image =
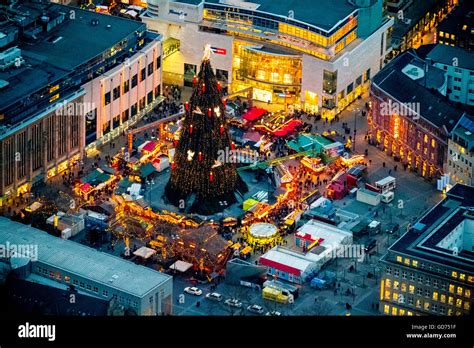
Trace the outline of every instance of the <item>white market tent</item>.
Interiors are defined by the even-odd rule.
[[[156,254],[157,253],[156,250],[150,248],[144,247],[142,247],[140,248],[134,252],[132,253],[136,256],[142,257],[143,259],[147,259]]]
[[[183,273],[190,269],[192,266],[192,264],[179,260],[178,260],[170,266],[170,269],[179,271],[179,272]]]

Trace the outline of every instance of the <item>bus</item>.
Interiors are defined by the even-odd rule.
[[[379,192],[383,194],[393,190],[396,188],[396,180],[394,177],[390,176],[389,176],[385,178],[376,182],[375,182],[374,186],[379,190]]]

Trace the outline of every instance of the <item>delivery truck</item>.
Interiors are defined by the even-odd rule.
[[[265,299],[277,302],[286,304],[289,303],[294,303],[294,297],[286,290],[277,289],[270,287],[265,287],[262,291],[262,297]]]

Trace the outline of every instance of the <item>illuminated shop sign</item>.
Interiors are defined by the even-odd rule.
[[[211,47],[212,52],[216,54],[225,55],[226,55],[227,51],[227,50],[223,48]]]

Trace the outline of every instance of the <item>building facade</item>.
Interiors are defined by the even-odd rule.
[[[136,53],[108,71],[87,82],[83,86],[85,93],[84,98],[85,112],[88,116],[86,120],[86,151],[106,143],[120,135],[139,120],[144,113],[148,112],[163,101],[162,96],[161,53],[162,45],[160,36],[156,36],[146,45]]]
[[[5,198],[18,196],[29,192],[31,187],[77,165],[82,157],[82,152],[85,146],[84,137],[85,118],[83,114],[75,112],[65,115],[57,112],[62,109],[60,105],[55,105],[25,122],[12,128],[0,135],[0,191]],[[80,90],[65,100],[69,103],[77,104],[83,102],[84,90]]]
[[[0,23],[0,167],[0,204],[28,191],[36,184],[42,182],[71,168],[82,159],[88,150],[92,150],[122,133],[163,100],[161,96],[161,52],[162,48],[161,35],[147,31],[144,23],[46,2],[22,1],[4,9],[13,20]]]
[[[471,1],[467,0],[460,1],[460,3],[451,14],[444,19],[437,28],[436,39],[440,44],[459,47],[470,51],[474,50],[474,14],[473,16],[474,6]]]
[[[447,172],[450,176],[451,183],[459,183],[473,186],[474,169],[473,165],[474,161],[474,119],[466,114],[464,114],[453,131],[448,143],[448,161]]]
[[[382,314],[398,316],[431,315],[451,316],[456,315],[469,315],[473,304],[474,274],[473,242],[474,218],[472,214],[474,191],[473,187],[456,184],[447,194],[446,198],[433,208],[424,216],[402,237],[390,247],[386,255],[381,259],[382,267],[382,274],[380,286],[380,304],[379,309]]]
[[[454,127],[464,112],[455,106],[445,101],[446,89],[446,76],[444,71],[433,66],[417,56],[416,51],[407,51],[391,62],[384,70],[374,77],[370,94],[372,104],[368,119],[369,127],[369,142],[393,157],[409,170],[431,180],[444,174],[446,170],[448,147],[448,140]]]
[[[347,0],[325,1],[307,5],[289,4],[278,5],[269,0],[260,0],[252,2],[219,1],[185,1],[153,0],[148,2],[148,11],[141,17],[150,29],[163,33],[165,50],[163,65],[164,80],[181,85],[191,85],[201,60],[204,46],[210,44],[214,50],[213,63],[218,77],[230,93],[252,87],[254,99],[266,102],[297,106],[313,112],[319,112],[325,117],[332,118],[367,89],[371,78],[383,67],[386,54],[391,50],[390,37],[386,35],[393,21],[382,17],[382,1],[356,1],[354,5]]]
[[[72,287],[82,295],[105,300],[109,302],[113,300],[126,309],[131,309],[139,315],[161,315],[172,314],[172,277],[154,270],[91,248],[75,242],[58,238],[29,226],[0,217],[0,244],[5,247],[17,247],[17,253],[9,255],[13,272],[22,279],[54,287]],[[22,253],[18,252],[21,246]]]
[[[440,44],[426,46],[426,57],[430,64],[445,71],[447,80],[446,93],[447,97],[454,102],[472,106],[474,103],[474,53],[470,51],[457,47]]]

